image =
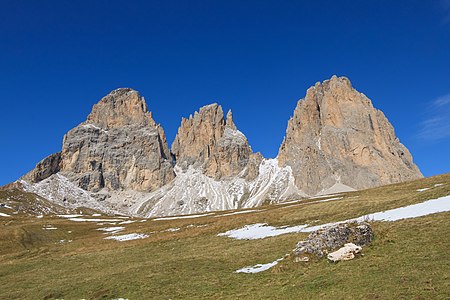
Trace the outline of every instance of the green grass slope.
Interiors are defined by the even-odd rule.
[[[309,224],[320,224],[348,219],[375,212],[404,206],[439,197],[450,195],[450,174],[410,182],[344,194],[341,200],[322,202],[312,199],[301,202],[263,207],[257,212],[220,216],[230,212],[222,212],[197,218],[164,220],[128,219],[134,223],[99,225],[95,222],[77,222],[55,216],[36,217],[21,215],[0,218],[0,299],[112,299],[121,297],[131,299],[367,299],[450,299],[450,212],[392,222],[373,222],[375,241],[363,249],[363,256],[353,260],[334,264],[324,260],[314,260],[307,263],[297,263],[287,260],[267,271],[255,274],[238,274],[233,271],[243,267],[273,261],[292,251],[298,241],[307,237],[306,233],[296,233],[256,240],[233,240],[216,234],[253,223],[267,223],[275,226]],[[148,238],[122,242],[103,239],[109,235],[96,229],[109,226],[122,226],[126,228],[119,234],[136,233],[147,234]],[[416,189],[431,187],[421,193]],[[111,219],[115,218],[102,216],[94,218]]]

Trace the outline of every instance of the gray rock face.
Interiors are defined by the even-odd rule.
[[[289,120],[285,138],[279,150],[278,159],[281,166],[291,166],[297,187],[311,195],[323,192],[335,185],[347,186],[356,189],[363,189],[393,183],[421,178],[422,175],[412,160],[410,153],[399,141],[392,126],[381,111],[375,109],[368,98],[354,89],[347,78],[334,76],[329,80],[319,83],[307,90],[305,98],[299,101],[292,118]]]
[[[41,181],[49,177],[54,174],[60,171],[61,165],[61,151],[51,155],[39,162],[33,170],[25,175],[23,179],[32,183],[36,183]]]
[[[175,175],[173,171],[172,159],[163,129],[156,124],[147,108],[145,101],[137,92],[131,89],[116,89],[95,105],[87,120],[67,133],[64,138],[61,153],[53,155],[39,163],[35,170],[26,175],[23,179],[34,178],[33,182],[37,182],[59,171],[64,176],[84,190],[96,192],[104,188],[111,190],[119,190],[130,189],[138,191],[152,191],[171,181]]]
[[[293,117],[289,120],[286,135],[276,159],[264,159],[261,154],[253,152],[245,135],[236,128],[231,111],[225,116],[222,107],[217,104],[206,105],[187,119],[183,118],[170,153],[163,128],[154,121],[145,101],[136,91],[126,88],[114,90],[95,104],[86,121],[69,131],[64,137],[62,150],[44,159],[20,181],[27,191],[34,192],[54,202],[67,207],[82,206],[147,217],[259,206],[265,203],[273,203],[332,192],[337,193],[345,189],[360,189],[422,177],[408,151],[397,139],[392,127],[382,113],[374,108],[367,97],[353,89],[348,79],[334,77],[309,89],[304,100],[299,101]]]
[[[191,165],[196,168],[201,167],[206,175],[216,179],[238,176],[252,179],[256,177],[258,173],[258,166],[263,157],[259,154],[254,154],[244,134],[237,129],[233,121],[231,111],[228,112],[226,120],[221,106],[215,103],[203,107],[188,119],[183,118],[175,140],[172,146],[172,151],[176,157],[177,165],[184,169]]]
[[[346,223],[332,226],[322,229],[310,233],[307,239],[299,242],[293,252],[294,255],[297,261],[307,261],[311,255],[320,258],[327,255],[328,253],[341,247],[348,243],[352,243],[359,246],[364,246],[372,242],[373,238],[373,232],[371,226],[367,223]]]

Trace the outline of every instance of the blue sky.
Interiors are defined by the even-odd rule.
[[[181,120],[205,104],[219,102],[226,110],[232,108],[235,122],[240,130],[246,134],[253,149],[268,157],[275,157],[284,135],[287,123],[299,99],[303,98],[308,87],[335,74],[348,76],[355,87],[372,99],[374,106],[383,111],[394,126],[400,139],[411,151],[417,164],[426,176],[450,172],[450,1],[344,1],[119,1],[36,1],[2,0],[0,14],[0,132],[2,139],[0,150],[0,185],[13,181],[32,168],[42,158],[61,149],[63,134],[84,120],[94,104],[111,90],[120,87],[132,87],[142,93],[157,122],[161,123],[171,144]]]

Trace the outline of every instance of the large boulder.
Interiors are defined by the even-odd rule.
[[[373,239],[373,232],[371,226],[367,223],[357,223],[353,222],[351,223],[342,223],[320,229],[310,233],[307,239],[297,243],[296,248],[292,251],[296,261],[307,261],[312,257],[316,257],[320,258],[325,256],[348,243],[352,243],[361,247],[370,243]]]

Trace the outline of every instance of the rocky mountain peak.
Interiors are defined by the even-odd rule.
[[[276,159],[264,159],[261,154],[253,152],[246,137],[235,124],[231,110],[225,114],[221,106],[216,103],[204,106],[187,118],[183,118],[170,153],[163,128],[154,121],[144,99],[137,91],[127,88],[116,89],[96,103],[86,121],[69,131],[64,137],[62,150],[40,161],[34,169],[23,177],[21,183],[23,188],[66,207],[89,207],[97,209],[149,216],[197,212],[253,206],[320,194],[336,193],[346,190],[361,189],[414,179],[422,177],[409,152],[399,141],[391,125],[382,112],[374,108],[370,99],[355,89],[346,77],[333,76],[328,80],[317,83],[307,90],[305,97],[299,101],[288,123],[285,137]]]
[[[174,178],[173,163],[171,154],[166,139],[164,131],[161,126],[155,123],[143,97],[136,91],[128,88],[121,88],[113,91],[101,99],[93,108],[86,121],[69,131],[64,138],[61,152],[56,153],[41,161],[31,172],[24,176],[25,181],[38,182],[58,173],[84,190],[95,192],[105,189],[111,191],[124,190],[151,191],[164,185]]]
[[[309,194],[323,193],[336,186],[360,189],[419,178],[423,176],[413,162],[410,153],[399,141],[396,136],[393,128],[382,112],[374,108],[371,101],[363,94],[355,90],[348,79],[344,77],[334,77],[321,83],[317,83],[307,91],[305,98],[300,100],[295,108],[293,117],[289,120],[285,138],[280,148],[278,156],[279,161],[282,166],[287,165],[291,166],[298,187]]]
[[[231,111],[229,111],[225,120],[222,107],[216,103],[202,107],[188,119],[183,118],[174,142],[172,145],[172,151],[176,158],[177,165],[185,169],[191,166],[203,168],[205,174],[211,177],[218,179],[225,177],[234,176],[244,171],[243,176],[254,176],[257,171],[257,158],[253,159],[253,153],[244,134],[238,131],[233,121]],[[250,162],[251,167],[245,169]]]
[[[138,124],[155,126],[156,124],[152,117],[151,111],[149,112],[144,98],[136,91],[130,88],[121,88],[114,90],[104,97],[96,104],[94,105],[90,114],[88,115],[86,123],[93,124],[104,129],[115,128],[128,125],[136,125]]]

